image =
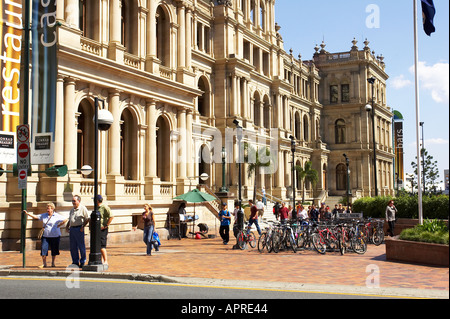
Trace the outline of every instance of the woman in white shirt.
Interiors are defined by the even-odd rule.
[[[39,220],[43,222],[43,227],[44,231],[40,241],[42,242],[41,249],[41,255],[43,263],[42,267],[47,268],[47,260],[48,252],[49,248],[51,249],[52,259],[52,267],[56,267],[55,262],[56,256],[60,255],[59,250],[60,240],[61,234],[60,227],[64,225],[68,220],[55,212],[55,205],[52,203],[47,203],[47,212],[42,214],[38,216],[28,212],[24,211],[27,215],[36,220]]]

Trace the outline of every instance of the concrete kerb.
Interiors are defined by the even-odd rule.
[[[309,284],[278,282],[231,280],[179,277],[173,277],[162,275],[101,272],[92,272],[80,271],[76,273],[81,279],[131,281],[180,285],[210,288],[240,289],[259,290],[269,290],[289,292],[322,293],[326,294],[382,297],[432,299],[449,299],[449,291],[442,290],[397,288],[370,288],[358,286]],[[4,268],[0,270],[0,277],[35,277],[66,278],[75,273],[68,271],[42,270],[14,270]]]

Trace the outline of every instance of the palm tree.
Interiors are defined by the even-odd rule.
[[[296,171],[297,171],[298,177],[302,183],[303,192],[302,193],[302,203],[304,203],[305,199],[305,186],[307,181],[311,182],[313,184],[314,188],[315,186],[319,180],[318,176],[318,172],[314,169],[312,167],[312,163],[313,162],[309,161],[305,163],[305,168],[304,168],[299,165],[294,166]]]
[[[273,164],[273,157],[268,147],[264,148],[256,149],[252,146],[245,142],[244,147],[244,155],[245,153],[244,159],[248,166],[247,170],[248,178],[251,178],[254,173],[255,177],[253,197],[253,202],[256,202],[256,198],[257,182],[256,173],[260,171],[262,167],[263,168],[270,168]]]

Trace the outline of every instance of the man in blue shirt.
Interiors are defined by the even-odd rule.
[[[223,244],[228,244],[229,240],[229,228],[231,221],[231,214],[227,209],[227,205],[228,204],[224,203],[222,205],[222,209],[219,214],[219,217],[221,221],[221,224],[219,232],[221,237],[223,240]]]

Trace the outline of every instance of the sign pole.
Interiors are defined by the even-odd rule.
[[[23,53],[24,51],[23,70],[23,76],[24,78],[22,100],[23,100],[22,121],[24,125],[28,125],[29,109],[29,76],[30,54],[30,0],[24,0],[24,13],[23,17],[24,31],[24,46]],[[22,191],[21,219],[21,249],[23,256],[23,268],[27,267],[26,266],[26,256],[25,252],[26,242],[26,229],[27,217],[24,212],[27,208],[27,195],[26,180],[25,182],[25,187]],[[29,169],[28,167],[27,173]]]

